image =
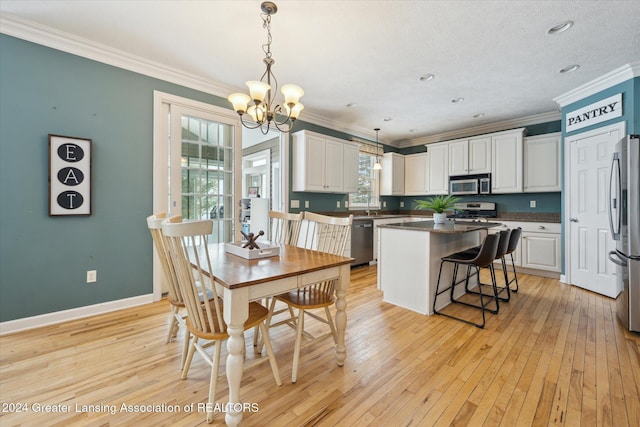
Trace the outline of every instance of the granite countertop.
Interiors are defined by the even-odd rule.
[[[443,224],[436,224],[432,221],[415,221],[417,222],[396,223],[380,225],[379,228],[388,228],[426,232],[449,234],[457,234],[487,229],[500,226],[502,223],[492,222],[482,222],[460,221],[447,221]]]

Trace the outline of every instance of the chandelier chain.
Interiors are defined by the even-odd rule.
[[[267,58],[271,58],[272,54],[270,49],[272,41],[272,37],[270,29],[271,29],[271,14],[265,13],[261,14],[263,21],[263,26],[267,31],[267,43],[262,45],[263,50]]]

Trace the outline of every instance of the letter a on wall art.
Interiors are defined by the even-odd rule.
[[[49,134],[49,216],[78,215],[91,215],[91,140],[87,139],[54,135]]]

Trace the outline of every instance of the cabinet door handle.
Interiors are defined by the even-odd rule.
[[[538,228],[543,230],[547,228],[544,226],[538,226],[540,227]]]
[[[578,219],[574,217],[573,217],[568,220],[571,222],[576,222],[577,224],[578,220]]]

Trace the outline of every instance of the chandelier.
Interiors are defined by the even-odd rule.
[[[298,85],[288,84],[282,86],[281,91],[284,97],[284,104],[275,104],[273,93],[277,95],[278,83],[271,69],[275,61],[272,57],[271,48],[272,37],[270,32],[271,24],[271,18],[277,11],[277,5],[272,2],[263,2],[261,5],[263,26],[267,31],[267,43],[262,46],[266,56],[263,61],[266,65],[266,70],[259,81],[246,81],[249,91],[249,95],[242,93],[231,94],[228,99],[232,104],[234,109],[239,115],[243,126],[249,129],[261,128],[262,133],[266,135],[272,123],[279,130],[283,132],[289,132],[292,128],[295,121],[304,107],[298,100],[305,93]],[[251,117],[253,123],[245,121],[244,113]]]

